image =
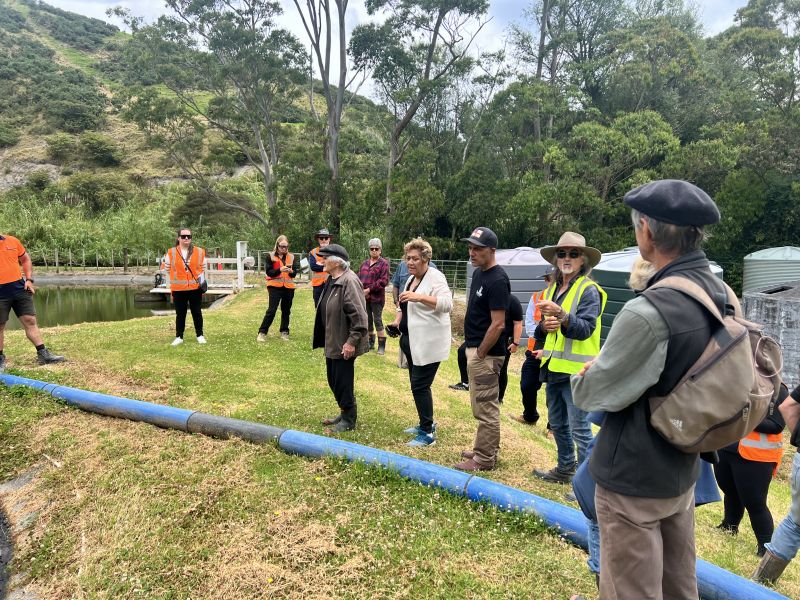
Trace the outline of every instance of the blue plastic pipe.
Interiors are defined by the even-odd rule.
[[[150,423],[163,427],[224,438],[237,437],[259,443],[277,441],[280,448],[287,452],[314,458],[331,456],[396,470],[402,477],[476,501],[485,501],[502,509],[536,514],[548,526],[557,530],[560,535],[586,550],[588,545],[588,530],[585,518],[580,511],[497,482],[417,459],[337,439],[192,411],[122,398],[0,373],[0,380],[6,385],[22,385],[48,393],[70,405],[89,412]],[[698,558],[697,575],[700,597],[704,600],[788,600],[785,596]]]

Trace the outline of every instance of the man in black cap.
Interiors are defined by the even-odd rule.
[[[472,451],[462,451],[462,461],[456,464],[455,468],[467,471],[481,471],[493,469],[496,464],[500,441],[499,378],[506,352],[506,341],[503,334],[505,327],[505,317],[510,297],[510,282],[504,270],[496,264],[495,255],[498,239],[494,232],[485,227],[476,227],[470,236],[461,240],[468,243],[470,260],[474,268],[464,325],[470,397],[473,415],[478,422],[478,426]]]
[[[323,286],[328,278],[328,273],[324,271],[324,261],[320,255],[320,250],[331,244],[331,235],[327,228],[323,228],[316,232],[314,237],[318,244],[318,246],[311,250],[308,256],[309,267],[311,274],[311,284],[313,292],[314,303],[316,307],[322,294]]]
[[[711,336],[714,322],[705,307],[672,287],[651,289],[655,283],[671,276],[683,277],[697,284],[713,297],[723,288],[710,270],[708,260],[701,249],[705,226],[719,221],[719,211],[711,198],[699,188],[685,181],[659,180],[634,189],[625,196],[624,203],[631,208],[637,243],[642,257],[653,264],[656,271],[643,294],[628,302],[616,317],[601,354],[571,380],[575,405],[586,411],[601,410],[608,411],[588,467],[597,484],[595,500],[600,530],[601,556],[600,597],[618,599],[663,598],[696,600],[698,596],[695,565],[694,522],[694,486],[700,471],[698,455],[681,452],[659,435],[649,423],[649,398],[668,394],[703,352]]]

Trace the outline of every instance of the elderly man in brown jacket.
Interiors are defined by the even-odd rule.
[[[325,433],[337,433],[354,429],[357,417],[356,399],[354,395],[354,363],[356,357],[368,351],[366,303],[360,278],[349,268],[349,256],[345,248],[337,244],[331,244],[319,250],[319,254],[324,260],[324,268],[330,276],[325,285],[317,307],[313,338],[313,348],[324,347],[328,383],[340,409],[340,415],[321,421],[329,427]]]

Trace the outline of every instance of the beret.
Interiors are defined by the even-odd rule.
[[[341,245],[332,243],[322,248],[318,251],[318,255],[323,256],[335,256],[340,258],[345,261],[349,261],[349,255],[346,249]]]
[[[623,201],[625,205],[661,222],[683,226],[703,226],[717,223],[720,219],[720,214],[716,205],[707,193],[698,187],[688,182],[680,180],[667,179],[652,182],[638,187],[625,194]]]

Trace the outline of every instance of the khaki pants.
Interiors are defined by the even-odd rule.
[[[680,497],[664,499],[625,496],[611,491],[597,484],[595,495],[596,512],[600,528],[600,600],[698,600],[694,527],[694,485]]]
[[[487,356],[482,360],[477,357],[477,348],[466,348],[470,398],[473,415],[478,423],[473,449],[474,453],[474,461],[483,466],[494,467],[496,463],[500,441],[499,376],[505,356]]]

